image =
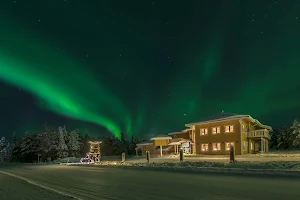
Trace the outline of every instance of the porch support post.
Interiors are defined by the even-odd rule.
[[[269,140],[266,140],[266,152],[269,152]]]
[[[162,145],[160,145],[160,154],[162,158]]]
[[[261,136],[261,144],[260,151],[262,154],[263,150],[263,138]]]

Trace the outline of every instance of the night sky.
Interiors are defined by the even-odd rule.
[[[300,105],[300,0],[232,0],[208,1],[196,0],[191,1],[167,0],[156,1],[142,0],[15,0],[1,0],[0,7],[0,88],[1,134],[10,137],[15,130],[20,135],[25,131],[37,131],[46,123],[56,126],[65,124],[69,127],[84,130],[95,136],[112,133],[118,135],[122,129],[130,136],[132,134],[145,137],[184,129],[185,124],[222,111],[231,113],[248,114],[264,123],[273,127],[290,124],[294,118],[299,117]]]

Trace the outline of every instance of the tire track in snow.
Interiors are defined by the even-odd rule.
[[[0,173],[16,178],[27,182],[28,183],[33,185],[44,189],[61,195],[72,198],[76,200],[84,200],[79,198],[66,193],[62,192],[50,187],[42,185],[33,181],[33,180],[20,176],[7,172],[0,170]]]

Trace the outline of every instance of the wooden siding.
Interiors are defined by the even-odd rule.
[[[231,120],[218,122],[206,123],[208,124],[195,125],[195,130],[196,150],[196,154],[204,154],[219,155],[230,154],[228,153],[230,152],[225,150],[225,143],[228,142],[234,142],[235,152],[235,154],[239,155],[242,153],[241,150],[241,126],[240,121],[236,119],[237,120]],[[225,126],[228,125],[233,125],[233,129],[234,129],[232,133],[225,133]],[[213,151],[212,144],[215,143],[220,143],[220,147],[221,147],[220,151]],[[220,133],[214,134],[212,134],[212,128],[214,127],[220,127]],[[203,128],[207,128],[208,130],[208,134],[206,135],[200,135],[200,129],[202,129]],[[208,144],[208,151],[201,151],[202,144]]]
[[[159,140],[153,140],[153,145],[156,146],[160,146],[163,145],[161,146],[166,146],[170,143],[170,139],[163,139]]]

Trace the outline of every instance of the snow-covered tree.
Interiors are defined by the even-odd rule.
[[[300,145],[300,122],[296,120],[294,120],[293,125],[291,127],[293,138],[293,146],[295,147],[299,147]]]
[[[76,129],[70,132],[69,137],[68,148],[71,155],[77,157],[75,156],[79,156],[80,152],[80,151],[82,144],[79,131]]]
[[[18,138],[15,132],[13,132],[13,142],[11,146],[11,160],[14,161],[19,161],[20,159],[20,146],[21,140],[19,136]]]
[[[60,125],[59,130],[59,140],[57,148],[57,154],[59,158],[63,158],[68,157],[68,148],[65,142],[65,138],[63,130],[63,129]]]
[[[26,132],[24,136],[21,138],[20,145],[20,160],[23,161],[28,162],[32,162],[37,160],[37,152],[39,144],[39,142],[37,139],[37,135],[35,134],[31,134],[27,132]]]
[[[7,145],[5,137],[3,136],[0,140],[0,162],[3,162],[7,155]]]
[[[67,130],[66,126],[64,125],[62,128],[63,136],[64,134],[65,143],[68,144],[70,139],[70,135]]]
[[[277,147],[278,149],[282,148],[285,149],[289,149],[292,145],[294,140],[293,135],[291,128],[287,127],[282,127],[282,128],[278,130],[277,141],[278,142]]]

